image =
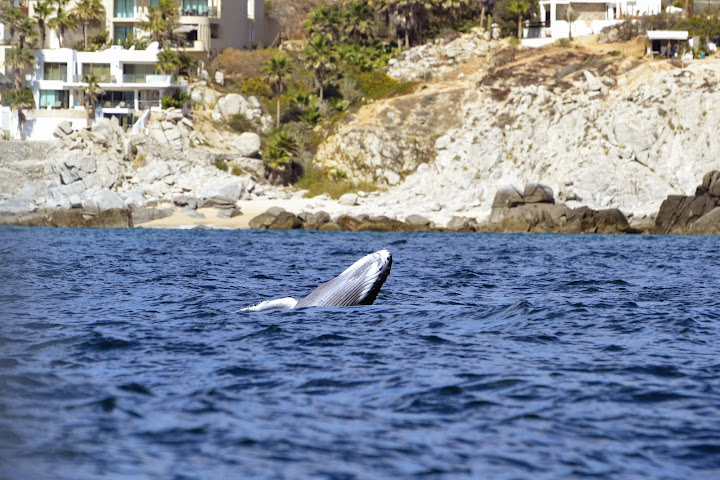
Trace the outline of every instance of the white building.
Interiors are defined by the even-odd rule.
[[[184,44],[179,49],[197,58],[218,54],[225,48],[243,49],[266,44],[265,33],[265,17],[264,0],[174,0],[178,5],[178,26],[173,32],[184,40]],[[107,30],[113,43],[118,43],[128,38],[139,39],[147,38],[147,33],[142,30],[142,23],[147,20],[148,6],[158,6],[158,0],[102,0],[106,15],[104,25],[98,30]],[[54,31],[48,28],[45,48],[59,48],[59,41]],[[81,33],[77,30],[67,33],[62,46],[68,47],[73,43],[81,39]],[[33,17],[37,0],[29,0],[29,16]],[[66,9],[72,9],[77,1],[71,0]]]
[[[636,16],[657,14],[661,12],[661,0],[622,0],[618,1],[596,0],[585,0],[581,1],[567,0],[540,0],[539,4],[540,12],[540,24],[532,26],[526,30],[526,38],[535,39],[545,39],[549,42],[561,38],[568,38],[571,30],[574,37],[583,35],[598,34],[604,28]],[[576,14],[577,18],[571,25],[568,21],[568,7]]]
[[[155,68],[157,61],[157,44],[151,44],[147,50],[126,50],[119,46],[96,52],[79,52],[71,49],[39,50],[35,52],[34,72],[27,79],[27,86],[32,90],[37,110],[26,111],[27,121],[24,129],[27,139],[51,139],[55,128],[61,121],[68,120],[76,130],[87,125],[83,91],[87,84],[83,82],[84,76],[92,74],[97,77],[99,87],[104,91],[99,100],[96,110],[96,118],[115,116],[120,120],[121,124],[131,126],[145,110],[160,110],[161,98],[178,89],[184,89],[186,85],[177,83],[170,75],[157,74]],[[0,113],[0,128],[11,132],[11,136],[17,136],[17,119],[9,116],[7,106],[4,113]]]

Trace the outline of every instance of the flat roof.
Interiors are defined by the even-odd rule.
[[[689,32],[687,31],[658,30],[656,31],[648,31],[647,33],[649,40],[687,40],[689,37]]]

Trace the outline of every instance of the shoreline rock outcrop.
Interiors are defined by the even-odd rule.
[[[707,173],[693,196],[681,196],[675,195],[669,196],[662,204],[657,216],[655,225],[657,233],[696,234],[720,234],[720,171],[716,170]]]

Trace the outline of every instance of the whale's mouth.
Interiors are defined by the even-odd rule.
[[[369,305],[373,304],[380,290],[390,273],[392,264],[392,256],[388,250],[384,249],[377,252],[373,253],[374,259],[371,265],[371,271],[367,272],[368,278],[372,280],[367,291],[357,304],[364,305]]]

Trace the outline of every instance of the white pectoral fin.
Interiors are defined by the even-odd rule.
[[[254,306],[249,307],[241,309],[241,311],[262,311],[274,309],[293,309],[297,305],[298,301],[297,299],[290,297],[286,297],[278,299],[264,301]]]

